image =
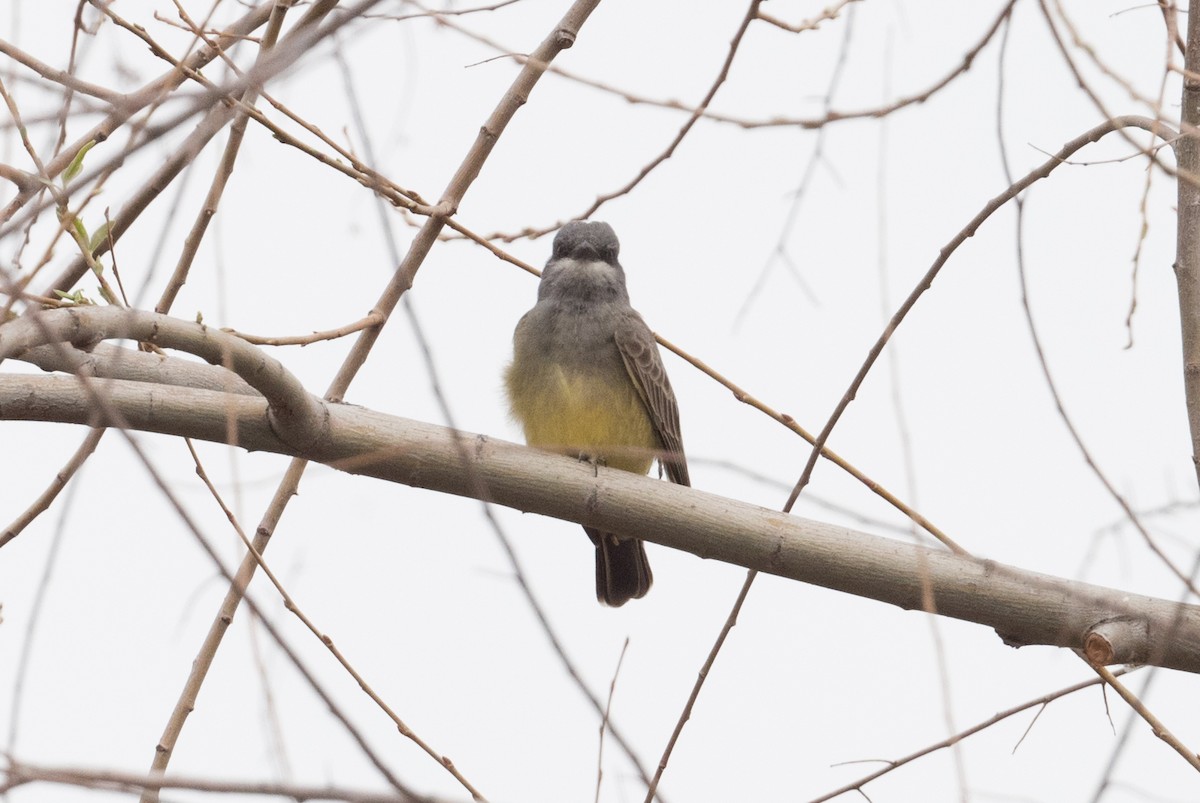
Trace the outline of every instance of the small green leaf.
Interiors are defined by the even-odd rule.
[[[63,179],[64,185],[76,177],[82,170],[84,159],[87,153],[97,144],[97,140],[91,140],[81,147],[79,151],[63,173]]]
[[[79,289],[69,294],[56,289],[54,292],[59,299],[78,305],[87,305],[91,303],[84,295],[83,290]]]
[[[106,244],[108,239],[111,221],[105,221],[105,223],[92,235],[88,244],[89,252],[94,254],[102,245]]]

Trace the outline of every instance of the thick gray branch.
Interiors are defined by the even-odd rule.
[[[49,344],[69,344],[85,351],[104,340],[127,339],[180,350],[199,356],[211,364],[222,366],[240,377],[268,400],[270,422],[282,439],[297,449],[307,448],[324,436],[326,429],[325,403],[308,393],[301,384],[282,364],[241,339],[200,324],[180,320],[156,313],[112,307],[75,307],[42,311],[11,321],[0,328],[0,361]],[[71,352],[63,349],[63,361],[70,361]]]
[[[1200,14],[1191,12],[1188,16],[1188,30],[1182,98],[1180,137],[1174,145],[1179,174],[1177,181],[1177,251],[1175,264],[1180,310],[1185,399],[1191,437],[1192,459],[1200,481],[1200,186],[1192,177],[1200,175],[1200,137],[1195,133],[1200,126],[1200,79],[1196,76],[1200,67]],[[1199,9],[1188,7],[1195,12]]]
[[[61,342],[29,349],[15,358],[32,364],[49,373],[59,372],[104,378],[125,379],[162,385],[180,386],[257,396],[258,392],[236,374],[223,368],[155,353],[150,353],[104,343],[85,350]]]
[[[993,627],[1011,645],[1041,644],[1081,649],[1098,638],[1134,640],[1112,644],[1112,653],[1121,658],[1200,673],[1200,607],[1132,594],[921,547],[789,515],[626,472],[600,468],[509,443],[349,406],[330,405],[329,434],[304,453],[290,448],[264,423],[265,402],[252,397],[123,381],[97,382],[124,420],[134,429],[225,442],[232,431],[241,447],[304,457],[348,472],[462,496],[474,496],[479,487],[497,504],[637,536],[672,548],[911,609],[921,609],[923,580],[931,585],[937,613]],[[0,419],[93,424],[95,411],[85,390],[72,378],[0,374]],[[1116,619],[1136,626],[1110,627]]]

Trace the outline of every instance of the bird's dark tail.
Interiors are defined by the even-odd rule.
[[[641,540],[621,537],[586,527],[586,532],[596,547],[596,591],[598,600],[602,603],[614,607],[620,606],[631,599],[641,598],[648,592],[653,580],[651,569]]]

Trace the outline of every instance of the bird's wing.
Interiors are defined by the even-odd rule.
[[[660,460],[672,482],[685,486],[691,486],[681,435],[677,402],[664,368],[657,344],[652,333],[638,314],[632,311],[615,330],[615,341],[628,374],[647,410],[653,427],[664,450]]]

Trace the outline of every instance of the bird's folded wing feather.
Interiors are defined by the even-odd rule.
[[[617,326],[615,340],[626,369],[646,408],[664,451],[660,460],[672,482],[690,487],[690,480],[681,436],[678,406],[653,335],[642,319],[635,313]]]

